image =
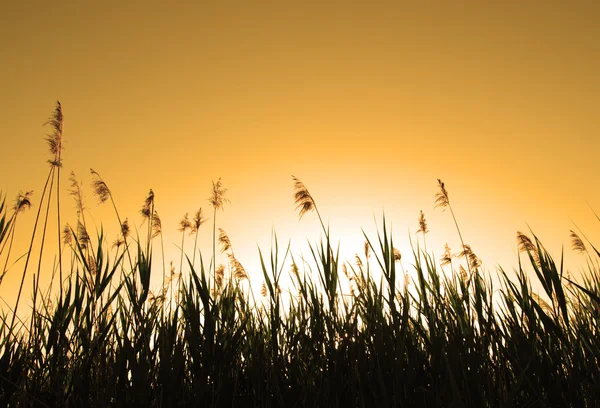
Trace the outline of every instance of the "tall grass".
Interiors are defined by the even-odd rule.
[[[183,254],[183,241],[188,228],[182,230],[182,271],[170,297],[168,289],[174,282],[163,277],[163,286],[157,294],[150,291],[153,240],[161,231],[155,217],[153,193],[143,202],[142,215],[149,224],[146,235],[128,244],[127,232],[114,205],[122,233],[116,252],[107,244],[101,229],[93,238],[73,230],[64,244],[72,259],[58,293],[40,291],[40,305],[20,331],[12,328],[16,310],[3,314],[0,324],[0,405],[5,406],[224,406],[327,406],[338,407],[405,406],[452,407],[592,407],[600,404],[600,254],[591,243],[572,231],[573,248],[584,255],[587,267],[580,281],[573,280],[563,268],[561,256],[557,263],[535,235],[517,234],[521,260],[514,274],[498,269],[498,279],[492,279],[465,244],[457,257],[448,249],[440,261],[416,245],[410,281],[399,263],[401,256],[385,217],[375,237],[366,235],[365,253],[356,263],[342,262],[330,242],[329,233],[306,186],[294,178],[294,198],[301,217],[314,209],[321,221],[322,233],[307,259],[293,254],[289,244],[282,247],[274,233],[270,251],[257,250],[261,270],[249,275],[235,256],[228,235],[220,228],[219,243],[229,259],[229,275],[223,265],[215,266],[216,226],[213,218],[213,254],[208,268],[200,252],[197,260]],[[3,203],[0,207],[0,252],[12,237],[18,206],[11,213]],[[104,193],[104,201],[111,197],[106,183],[95,174],[96,193]],[[287,273],[292,283],[289,289],[281,288],[282,276]],[[534,293],[530,276],[539,282],[544,292]],[[255,298],[252,283],[262,287],[261,297]],[[423,237],[428,230],[421,212]],[[221,206],[214,200],[213,213]],[[342,283],[352,289],[342,292]]]

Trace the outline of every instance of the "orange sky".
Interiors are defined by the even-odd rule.
[[[342,238],[342,254],[348,258],[362,246],[361,227],[371,235],[374,231],[373,214],[379,221],[383,211],[392,223],[399,249],[407,253],[409,233],[416,232],[419,209],[424,211],[429,223],[428,246],[441,256],[445,241],[458,251],[459,242],[450,214],[433,208],[437,177],[445,181],[464,237],[492,272],[497,262],[509,269],[516,265],[516,231],[531,227],[558,257],[564,243],[568,263],[575,271],[583,259],[571,252],[568,234],[574,220],[588,236],[600,238],[598,224],[587,204],[600,212],[599,170],[600,39],[600,6],[594,1],[483,5],[479,2],[389,2],[347,2],[275,5],[268,2],[189,2],[172,6],[161,2],[12,2],[0,8],[0,127],[5,155],[0,163],[0,188],[12,200],[19,190],[35,189],[34,204],[38,201],[48,169],[43,124],[59,98],[65,115],[63,219],[75,222],[74,203],[66,196],[67,176],[71,170],[83,181],[91,216],[115,237],[115,219],[108,207],[97,208],[91,193],[89,167],[96,169],[110,186],[122,216],[140,225],[139,210],[149,188],[154,190],[162,219],[169,259],[178,260],[178,219],[202,206],[207,214],[211,181],[221,177],[232,201],[216,220],[229,233],[239,259],[255,275],[258,265],[256,244],[267,250],[272,226],[283,240],[291,239],[296,255],[319,236],[315,214],[307,214],[300,223],[294,209],[291,173],[306,183],[336,237]],[[10,299],[22,272],[15,266],[0,289],[0,296]],[[30,235],[35,212],[25,215],[17,235],[22,243]],[[203,249],[210,247],[211,228],[207,225],[201,236]],[[15,257],[26,251],[24,243],[15,249]]]

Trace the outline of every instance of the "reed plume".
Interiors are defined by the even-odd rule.
[[[119,227],[123,233],[123,223],[120,216],[113,196],[110,190],[107,185],[98,172],[90,168],[90,172],[93,178],[92,182],[92,186],[94,194],[98,200],[98,204],[102,204],[110,199],[112,205],[118,221]],[[124,240],[125,250],[127,254],[131,270],[133,270],[133,264],[131,256],[127,242],[127,238],[124,234]]]
[[[540,263],[540,258],[537,246],[536,246],[528,236],[520,231],[517,231],[517,244],[519,252],[526,252],[530,254],[533,258],[534,261],[539,267]]]
[[[424,246],[425,252],[427,251],[425,235],[429,232],[427,224],[423,211],[421,209],[418,220],[419,228],[416,233],[422,233],[423,235]]]
[[[445,250],[444,253],[440,259],[440,262],[442,266],[447,266],[445,265],[451,264],[453,255],[452,256],[451,250],[448,244],[446,242],[445,246]]]
[[[212,193],[208,200],[213,208],[213,258],[212,262],[213,268],[213,277],[216,281],[216,218],[217,209],[224,209],[224,204],[231,202],[225,196],[228,190],[223,187],[222,182],[220,177],[215,184],[214,180],[212,183]]]
[[[151,239],[153,239],[160,235],[161,249],[161,254],[163,274],[163,286],[165,281],[166,275],[166,270],[164,250],[164,241],[162,233],[162,223],[158,213],[155,209],[153,213],[152,220]]]
[[[216,288],[221,289],[223,285],[224,277],[225,266],[223,264],[219,264],[219,265],[216,270],[215,278],[215,282]]]
[[[232,271],[232,276],[239,281],[244,279],[248,279],[248,277],[247,273],[245,269],[236,257],[231,253],[228,255]]]
[[[52,133],[47,135],[46,139],[50,153],[53,157],[48,162],[54,167],[62,167],[61,156],[63,145],[63,120],[64,120],[61,103],[57,100],[54,112],[43,126],[50,125]]]
[[[69,193],[74,199],[76,204],[76,209],[78,218],[81,217],[84,225],[85,225],[85,219],[84,215],[85,207],[83,197],[82,187],[81,183],[77,181],[75,173],[71,171],[69,179],[70,184]]]
[[[219,236],[218,241],[221,246],[221,253],[228,252],[226,251],[232,250],[232,247],[231,242],[228,236],[224,230],[220,228],[219,229]]]
[[[439,190],[435,197],[435,207],[441,207],[443,212],[447,208],[449,208],[453,219],[463,248],[465,247],[465,244],[453,210],[450,203],[449,198],[449,194],[445,187],[445,184],[438,178],[438,186]],[[466,259],[467,263],[467,267],[470,275],[472,273],[471,269],[470,260]]]
[[[207,220],[203,215],[202,208],[200,207],[195,214],[193,220],[190,234],[195,234],[194,247],[194,251],[193,255],[192,266],[196,265],[195,264],[195,258],[197,250],[197,244],[198,234],[200,226],[206,222]]]
[[[101,204],[105,203],[110,197],[111,199],[111,194],[110,190],[107,185],[101,177],[98,172],[90,168],[90,172],[94,178],[92,181],[92,186],[94,193],[98,200],[98,203]],[[120,219],[118,224],[121,224]]]
[[[466,244],[467,245],[463,245],[463,249],[460,253],[459,256],[463,256],[467,259],[471,269],[476,269],[480,267],[481,266],[481,262],[471,248],[470,245]]]
[[[84,224],[80,221],[78,221],[77,228],[77,238],[79,243],[81,247],[84,251],[88,248],[90,240],[90,238],[86,228]]]
[[[180,269],[179,273],[181,274],[182,272],[183,256],[184,250],[184,243],[185,235],[186,231],[192,228],[192,225],[189,219],[189,214],[185,213],[184,217],[180,220],[179,225],[178,231],[183,233],[182,234],[181,254],[180,263]]]
[[[142,217],[142,223],[148,222],[147,228],[146,245],[146,253],[150,255],[152,247],[151,243],[153,238],[155,237],[154,229],[155,223],[153,219],[156,213],[154,209],[154,203],[155,197],[154,193],[152,189],[150,189],[148,194],[143,203],[140,213]]]
[[[570,230],[570,235],[572,247],[573,250],[581,254],[587,252],[587,249],[582,239],[572,230]]]
[[[73,241],[73,235],[71,227],[67,222],[64,227],[62,233],[62,241],[63,245],[66,245],[71,246]]]
[[[4,241],[0,250],[0,254],[2,253],[6,244],[8,243],[8,247],[5,264],[1,274],[0,275],[0,285],[4,277],[8,271],[7,269],[13,245],[18,215],[26,210],[31,208],[31,197],[33,193],[33,190],[24,192],[20,191],[15,200],[13,207],[13,213],[6,224],[3,217],[2,222],[3,226],[2,233],[8,235],[8,240]]]
[[[294,197],[297,211],[299,209],[299,219],[303,218],[303,215],[310,211],[316,210],[316,204],[313,198],[304,184],[298,179],[292,175],[294,182]]]

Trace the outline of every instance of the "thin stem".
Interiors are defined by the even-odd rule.
[[[463,239],[454,213],[450,204],[448,204],[448,206],[450,210],[457,229],[463,250],[465,248]],[[469,260],[467,255],[465,252],[465,257],[467,265],[469,271],[469,275],[473,274],[472,273]]]
[[[31,331],[35,317],[37,298],[37,294],[38,290],[41,271],[41,267],[46,234],[49,215],[50,206],[52,195],[54,180],[53,176],[50,185],[50,186],[43,227],[42,230],[42,236],[40,248],[40,253],[38,261],[37,275],[34,282],[33,305],[33,310],[31,322],[31,326],[30,331]],[[62,282],[60,284],[62,287]],[[60,246],[60,240],[59,243]],[[62,297],[61,300],[62,303]]]
[[[33,230],[31,239],[26,259],[23,273],[19,288],[11,322],[8,335],[9,337],[12,333],[14,328],[14,324],[18,309],[20,299],[25,278],[27,269],[29,262],[36,232],[42,205],[51,176],[53,175],[54,168],[53,166],[49,172],[40,200],[40,203],[36,217]]]
[[[59,150],[59,154],[57,170],[57,186],[56,190],[57,194],[57,230],[59,254],[58,253],[59,275],[59,289],[60,303],[62,303],[63,295],[63,280],[62,257],[62,251],[60,250],[61,236],[61,228],[60,205],[60,182],[61,158],[60,158],[62,147]],[[39,269],[38,272],[38,278],[37,280],[39,285]],[[35,292],[37,294],[37,286]],[[34,303],[34,311],[35,309],[35,301]],[[62,137],[61,139],[61,145],[62,143]]]
[[[215,247],[216,243],[216,218],[217,208],[218,207],[214,206],[213,225],[213,258],[212,262],[213,270],[213,287],[216,287],[216,251]]]

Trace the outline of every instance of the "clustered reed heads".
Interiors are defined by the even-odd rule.
[[[52,132],[51,134],[47,135],[46,139],[50,152],[53,157],[49,162],[53,167],[59,167],[62,165],[61,160],[61,154],[63,146],[63,116],[61,103],[57,100],[55,109],[53,113],[44,125],[50,125]]]
[[[299,218],[301,219],[305,213],[315,210],[315,203],[313,198],[304,184],[298,179],[292,175],[294,182],[294,197],[296,206],[296,210],[299,210]]]
[[[401,260],[401,253],[397,248],[393,248],[393,253],[394,261],[396,262],[400,262]]]
[[[445,185],[439,178],[438,180],[437,179],[438,183],[439,190],[435,197],[435,207],[440,207],[444,209],[450,205],[448,193],[445,187]]]
[[[570,235],[572,247],[573,250],[581,254],[587,252],[587,249],[582,239],[572,230],[570,230]]]

